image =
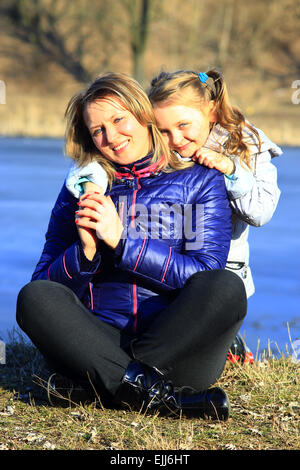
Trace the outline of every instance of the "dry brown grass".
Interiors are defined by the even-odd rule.
[[[36,386],[32,373],[42,376],[45,371],[43,362],[38,352],[24,341],[18,338],[7,345],[7,365],[1,370],[0,385],[0,449],[23,450],[114,450],[118,451],[127,450],[195,451],[204,450],[299,450],[299,365],[292,361],[291,357],[282,356],[279,360],[272,357],[258,361],[251,365],[241,366],[228,363],[218,385],[222,386],[230,397],[232,408],[231,418],[226,422],[182,418],[176,419],[145,414],[124,410],[103,409],[94,402],[83,406],[52,407],[47,403],[43,389]]]

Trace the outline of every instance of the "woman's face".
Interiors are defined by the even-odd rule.
[[[210,123],[215,121],[214,102],[212,101],[203,106],[201,110],[196,108],[177,104],[163,104],[155,105],[154,110],[155,116],[157,121],[158,127],[166,140],[170,149],[177,151],[182,157],[192,157],[196,151],[200,149],[205,143],[208,137],[210,130]]]
[[[121,102],[116,98],[108,97],[89,103],[86,107],[84,113],[84,120],[89,130],[94,143],[103,156],[110,161],[124,165],[132,163],[142,158],[150,152],[152,148],[150,134],[148,128],[140,123],[131,112],[127,110]]]

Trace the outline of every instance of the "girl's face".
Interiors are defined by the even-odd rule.
[[[84,113],[84,119],[95,145],[104,157],[113,162],[125,165],[136,161],[142,158],[149,153],[152,147],[150,135],[148,128],[140,123],[131,112],[127,110],[121,102],[116,98],[112,98],[108,97],[94,101],[86,106]]]
[[[215,103],[212,101],[203,106],[201,110],[194,107],[186,106],[178,104],[165,104],[161,103],[154,106],[154,111],[158,127],[169,145],[170,149],[177,151],[183,157],[192,157],[205,143],[208,137],[210,130],[210,123],[216,122],[215,109]]]

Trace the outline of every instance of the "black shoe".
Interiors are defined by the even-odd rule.
[[[235,364],[238,362],[244,364],[249,363],[247,364],[251,364],[254,362],[254,358],[253,354],[247,346],[244,341],[239,334],[235,337],[235,338],[227,354],[227,360]]]
[[[164,376],[158,369],[149,366],[138,361],[132,361],[128,367],[116,395],[116,402],[128,405],[135,410],[144,411],[157,411],[162,414],[170,414],[191,416],[224,420],[228,419],[230,412],[230,407],[229,400],[225,392],[220,388],[214,388],[201,392],[197,392],[189,388],[184,388],[175,392],[172,383],[166,381]]]
[[[195,390],[184,387],[183,389],[176,393],[178,403],[183,415],[189,417],[204,417],[225,421],[230,417],[230,401],[225,391],[219,387],[214,387],[202,392],[196,392]]]
[[[80,385],[75,383],[71,380],[57,373],[53,373],[49,378],[47,382],[47,396],[49,403],[53,406],[59,406],[66,407],[74,405],[83,404],[87,402],[91,402],[96,398]]]
[[[172,384],[170,382],[166,382],[163,375],[158,369],[149,366],[138,361],[131,361],[126,370],[120,386],[115,397],[116,401],[128,405],[136,410],[155,410],[163,404],[169,407],[170,410],[177,409],[177,403],[175,398]]]

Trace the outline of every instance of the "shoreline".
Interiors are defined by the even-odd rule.
[[[60,141],[64,142],[64,135],[56,135],[41,133],[32,134],[22,133],[11,133],[1,134],[0,132],[0,142],[5,139],[9,140],[16,139],[20,139],[18,140],[24,139],[24,140],[28,139],[37,141],[38,140]],[[295,135],[295,139],[284,140],[274,139],[271,138],[271,140],[275,141],[278,146],[292,148],[296,148],[300,147],[300,137],[296,136]],[[269,138],[270,132],[268,133],[264,131]]]

